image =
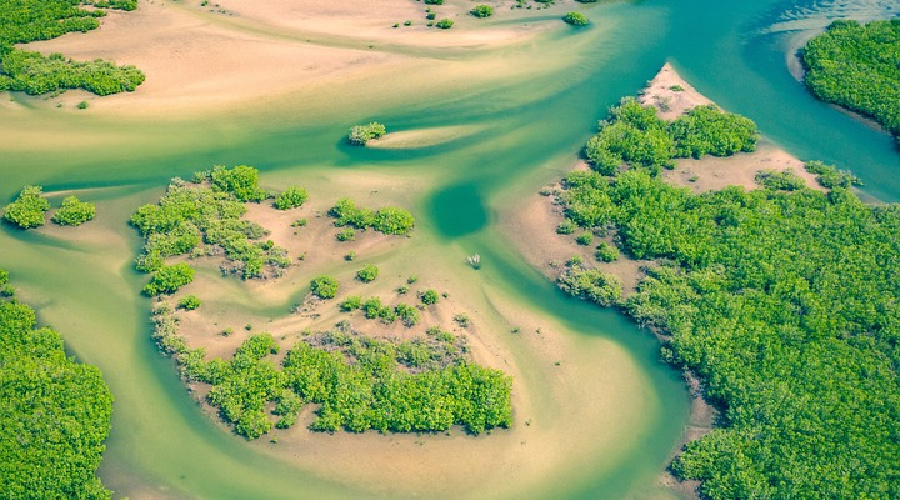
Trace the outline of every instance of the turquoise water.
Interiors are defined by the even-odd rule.
[[[244,112],[197,123],[181,120],[166,124],[136,121],[123,126],[93,115],[60,117],[47,110],[33,109],[23,126],[54,122],[65,130],[85,130],[117,137],[114,145],[12,149],[0,155],[0,199],[9,199],[23,183],[43,184],[47,190],[115,186],[94,198],[106,200],[108,212],[95,223],[124,238],[104,244],[81,244],[4,229],[0,235],[0,259],[45,320],[55,324],[79,359],[100,366],[117,399],[112,433],[100,475],[114,488],[195,498],[291,498],[360,497],[371,493],[314,476],[257,453],[210,422],[186,392],[168,360],[160,356],[149,338],[148,304],[136,296],[142,279],[130,270],[129,260],[139,242],[124,223],[135,206],[153,199],[167,179],[215,164],[253,164],[265,172],[296,171],[424,172],[432,181],[414,208],[421,234],[480,253],[486,266],[474,279],[499,288],[511,298],[557,320],[576,336],[600,336],[621,345],[649,379],[649,392],[639,397],[659,401],[631,447],[612,464],[604,453],[530,493],[536,498],[630,498],[650,496],[656,479],[681,438],[687,419],[688,397],[678,373],[659,362],[657,341],[619,315],[565,298],[503,240],[498,216],[508,202],[528,195],[570,168],[606,107],[635,92],[668,60],[700,91],[726,108],[753,118],[766,136],[803,159],[821,159],[852,170],[866,182],[865,193],[882,200],[900,200],[900,156],[890,136],[812,98],[787,70],[785,61],[792,33],[769,32],[770,27],[799,11],[830,17],[837,13],[877,15],[881,2],[810,3],[797,10],[797,2],[767,1],[662,0],[605,4],[586,8],[596,25],[587,31],[554,30],[537,43],[504,49],[512,56],[564,53],[573,60],[564,71],[534,72],[532,77],[415,100],[392,94],[389,108],[367,101],[292,121],[282,116],[271,120]],[[377,118],[395,130],[478,124],[480,133],[435,146],[411,150],[373,150],[347,147],[340,139],[350,124]]]

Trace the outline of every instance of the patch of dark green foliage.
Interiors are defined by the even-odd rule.
[[[620,105],[610,108],[607,120],[600,122],[600,131],[587,142],[584,153],[592,169],[607,175],[612,175],[624,165],[647,168],[655,175],[663,168],[673,168],[675,158],[699,158],[707,154],[718,156],[728,156],[740,151],[755,151],[758,136],[756,126],[750,119],[733,114],[724,112],[713,106],[699,106],[670,123],[658,118],[653,106],[643,106],[632,98],[625,98]]]
[[[41,186],[25,186],[14,201],[3,208],[3,216],[5,220],[23,229],[33,229],[45,225],[46,213],[50,208],[50,203],[43,195]]]
[[[76,362],[66,354],[60,334],[49,328],[37,328],[35,312],[29,307],[13,299],[0,300],[0,430],[0,496],[7,498],[44,498],[109,499],[112,495],[95,474],[105,447],[103,443],[109,433],[113,398],[98,368]],[[8,282],[8,273],[0,269],[0,295],[11,298],[13,291]]]
[[[805,164],[806,171],[816,175],[816,181],[822,186],[828,188],[840,187],[843,188],[848,188],[852,186],[860,186],[864,184],[859,178],[847,171],[839,170],[833,166],[820,161],[810,161]]]
[[[80,201],[75,195],[66,197],[62,200],[60,208],[54,214],[51,220],[58,225],[78,226],[93,219],[96,214],[96,209],[94,203]]]
[[[561,200],[571,221],[586,228],[614,226],[620,247],[632,258],[661,260],[664,264],[649,269],[634,295],[617,303],[603,289],[606,279],[594,270],[570,269],[559,280],[562,288],[600,303],[617,304],[636,320],[671,336],[665,347],[669,360],[698,374],[704,384],[706,398],[722,410],[720,427],[689,445],[671,467],[679,477],[702,480],[701,492],[708,498],[900,498],[900,377],[900,207],[893,204],[873,206],[861,202],[848,188],[852,178],[816,163],[811,166],[833,188],[827,193],[807,189],[787,175],[766,175],[763,189],[748,191],[736,186],[700,194],[666,184],[645,169],[627,170],[610,177],[594,172],[571,172],[565,179]]]
[[[498,427],[508,427],[512,422],[510,401],[511,379],[500,371],[481,367],[468,362],[465,345],[456,340],[432,338],[394,343],[364,336],[351,331],[334,331],[308,336],[289,349],[280,367],[269,357],[280,349],[269,334],[254,335],[242,343],[231,360],[204,360],[202,350],[192,351],[184,364],[189,377],[212,385],[206,400],[220,409],[223,419],[235,425],[235,432],[250,439],[258,438],[273,427],[286,428],[294,425],[298,412],[307,404],[317,404],[316,418],[310,425],[311,430],[363,432],[371,429],[383,432],[428,432],[445,431],[458,424],[474,435]],[[267,409],[269,404],[274,404],[275,422]]]
[[[375,210],[357,207],[354,201],[345,198],[340,200],[329,210],[328,215],[336,219],[333,224],[337,226],[348,226],[358,229],[365,229],[370,228],[388,235],[406,235],[413,229],[415,221],[413,216],[406,210],[396,207],[387,207]]]
[[[47,56],[40,53],[15,48],[16,44],[55,38],[69,32],[78,31],[85,32],[99,27],[98,18],[107,15],[105,9],[133,10],[136,6],[136,0],[89,1],[77,0],[0,0],[0,86],[0,90],[22,91],[34,95],[69,89],[82,89],[98,95],[107,95],[125,91],[132,91],[145,80],[145,75],[133,66],[117,66],[110,62],[101,60],[87,61],[73,61],[56,52]],[[87,10],[79,7],[84,4],[95,6],[95,10]]]
[[[804,78],[805,85],[819,98],[875,119],[900,141],[900,18],[891,20],[875,21],[862,25],[856,21],[848,20],[834,21],[825,32],[811,39],[801,51],[801,60],[807,71]]]
[[[258,278],[268,274],[277,274],[290,264],[285,249],[259,239],[269,233],[256,223],[240,219],[247,210],[243,202],[264,200],[265,193],[258,185],[258,173],[254,167],[239,166],[232,169],[217,167],[210,171],[198,172],[193,184],[177,179],[173,180],[158,203],[140,206],[131,218],[131,224],[139,229],[145,240],[141,255],[137,258],[135,266],[138,270],[149,273],[161,269],[168,257],[181,256],[224,255],[223,272],[236,274],[245,279]]]

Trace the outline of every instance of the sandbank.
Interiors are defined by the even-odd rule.
[[[367,142],[366,147],[377,149],[413,149],[434,146],[471,136],[477,133],[482,128],[477,126],[462,125],[460,126],[450,126],[390,132],[378,139]]]
[[[70,33],[55,39],[30,43],[22,47],[44,53],[58,52],[77,60],[103,59],[139,67],[148,77],[136,91],[101,97],[69,91],[57,97],[32,99],[38,104],[42,99],[68,109],[85,99],[91,104],[88,113],[99,111],[180,115],[189,111],[210,110],[319,86],[350,85],[354,82],[390,79],[394,75],[427,69],[425,62],[448,58],[453,59],[524,41],[548,29],[549,22],[485,24],[467,14],[468,4],[457,2],[433,8],[458,20],[452,30],[425,28],[424,4],[408,0],[388,0],[361,10],[357,4],[328,2],[324,0],[253,2],[246,0],[223,0],[202,6],[199,0],[182,3],[143,0],[133,12],[110,11],[101,21],[100,28],[86,33]],[[533,14],[504,10],[502,16],[523,19]],[[414,26],[401,26],[406,19],[416,19]],[[400,21],[400,28],[390,27]]]
[[[756,151],[748,153],[740,153],[727,157],[706,156],[701,159],[678,159],[674,170],[662,170],[662,178],[671,184],[690,187],[694,192],[719,190],[727,186],[741,186],[748,190],[760,188],[755,180],[756,174],[762,170],[784,171],[789,169],[804,180],[810,189],[825,190],[815,181],[815,175],[808,173],[804,168],[805,163],[784,150],[769,142],[761,142]],[[660,118],[670,121],[698,106],[715,104],[700,93],[679,75],[670,63],[666,63],[660,71],[639,94],[639,100],[642,104],[654,106]]]

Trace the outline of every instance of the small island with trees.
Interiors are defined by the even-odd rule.
[[[340,199],[314,224],[288,224],[311,198],[303,187],[291,186],[276,194],[259,187],[257,169],[248,166],[218,167],[196,174],[191,182],[174,179],[158,203],[140,206],[130,220],[146,241],[134,266],[151,276],[142,293],[155,299],[152,312],[157,344],[178,362],[185,382],[205,389],[194,392],[240,435],[253,440],[272,431],[292,428],[308,404],[317,405],[313,418],[306,417],[306,426],[313,431],[447,432],[455,425],[474,435],[512,425],[511,378],[500,371],[474,364],[465,335],[451,333],[438,324],[423,325],[428,308],[439,308],[440,297],[436,289],[422,289],[412,303],[375,295],[364,301],[358,295],[343,295],[348,278],[383,293],[375,284],[387,279],[374,262],[352,271],[312,276],[304,302],[257,334],[249,316],[226,315],[230,324],[246,324],[243,336],[230,327],[211,337],[201,332],[222,320],[209,291],[233,274],[245,283],[278,280],[296,268],[297,253],[268,239],[275,219],[294,229],[293,245],[318,232],[342,228],[388,238],[408,238],[416,219],[400,207],[362,208],[349,198]],[[337,262],[353,263],[324,248],[321,261],[331,270]],[[332,247],[346,244],[354,238],[332,240]],[[260,206],[252,220],[247,217],[250,206]],[[208,357],[206,345],[223,355]],[[335,324],[319,318],[342,316]],[[357,309],[365,312],[359,317],[347,315]],[[406,290],[419,280],[408,279]]]

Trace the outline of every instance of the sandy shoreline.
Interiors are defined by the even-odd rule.
[[[393,74],[416,71],[433,58],[487,51],[528,40],[548,29],[548,23],[526,22],[532,11],[508,10],[502,14],[524,21],[500,26],[481,23],[468,14],[469,4],[455,1],[435,8],[441,16],[455,19],[457,23],[451,31],[425,27],[424,4],[410,0],[385,0],[373,8],[359,9],[356,4],[323,0],[274,0],[263,5],[247,0],[222,0],[203,6],[199,0],[176,3],[169,0],[141,0],[134,12],[111,11],[102,19],[100,28],[86,33],[70,33],[52,40],[32,42],[23,47],[44,53],[58,52],[77,60],[104,59],[137,66],[148,78],[135,92],[99,97],[73,90],[48,100],[69,109],[83,99],[91,104],[91,111],[126,112],[130,115],[210,110],[323,85],[389,77]],[[401,25],[405,20],[415,20],[411,27]],[[30,99],[39,104],[43,97]]]

